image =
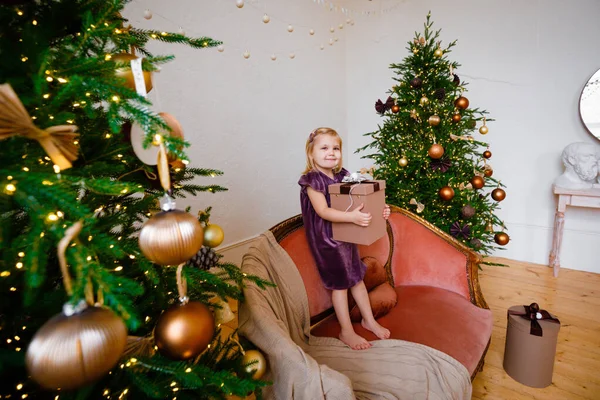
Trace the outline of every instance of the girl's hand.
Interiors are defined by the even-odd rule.
[[[351,222],[357,225],[365,227],[369,225],[371,221],[372,217],[370,213],[364,213],[359,210],[363,210],[364,204],[361,204],[361,205],[349,213],[351,216]]]
[[[387,220],[389,217],[391,213],[391,211],[389,205],[386,204],[384,209],[383,212],[383,218]]]

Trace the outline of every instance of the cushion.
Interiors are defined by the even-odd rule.
[[[466,367],[471,376],[474,372],[490,340],[493,324],[492,311],[479,308],[459,294],[454,292],[434,287],[422,286],[399,286],[394,289],[397,293],[398,303],[389,313],[378,320],[381,325],[389,329],[391,333],[391,338],[404,340],[425,345],[444,352],[457,360]],[[340,326],[334,314],[312,327],[311,334],[315,336],[338,337],[340,332]],[[360,323],[353,323],[355,332],[370,341],[378,339],[374,334],[362,327]]]
[[[381,317],[388,313],[396,304],[397,300],[397,296],[396,292],[393,288],[387,281],[387,273],[384,267],[379,260],[374,257],[367,256],[361,260],[368,266],[363,280],[367,289],[372,311],[375,318]],[[349,291],[349,301],[350,317],[352,322],[359,322],[363,319],[359,309]]]

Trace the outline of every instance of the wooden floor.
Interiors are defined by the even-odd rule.
[[[561,268],[558,278],[554,278],[551,269],[546,266],[513,261],[501,258],[491,258],[488,260],[509,265],[509,267],[498,267],[484,266],[480,274],[480,282],[484,296],[494,316],[494,324],[490,348],[487,354],[483,371],[478,374],[473,383],[473,399],[515,400],[524,399],[559,399],[578,400],[583,399],[600,400],[600,275]],[[561,320],[561,328],[559,333],[552,386],[541,389],[530,388],[517,382],[507,375],[502,366],[504,351],[507,319],[506,312],[510,306],[529,304],[536,301],[541,307],[556,315]],[[236,321],[228,323],[224,333],[231,333],[236,326]],[[236,305],[232,303],[232,309],[237,312]]]
[[[494,316],[494,323],[491,344],[487,354],[483,371],[479,373],[473,383],[473,399],[567,399],[571,400],[586,399],[600,399],[600,275],[561,268],[558,278],[553,278],[552,269],[545,266],[520,262],[499,258],[494,258],[490,260],[507,264],[509,268],[484,266],[480,274],[480,282],[484,296]],[[536,301],[541,307],[556,315],[561,320],[561,328],[559,333],[552,385],[542,389],[531,388],[516,382],[502,368],[507,323],[506,312],[510,306],[529,304]]]

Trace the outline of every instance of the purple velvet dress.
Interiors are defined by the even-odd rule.
[[[300,199],[304,225],[308,243],[325,287],[332,290],[348,289],[354,286],[363,279],[366,271],[366,265],[361,261],[356,244],[337,241],[332,239],[332,226],[331,222],[323,219],[318,215],[312,206],[307,191],[308,186],[324,194],[328,205],[331,206],[330,196],[328,190],[328,185],[342,182],[343,177],[349,174],[347,170],[343,169],[332,178],[319,171],[311,171],[301,177],[298,183],[301,187]]]

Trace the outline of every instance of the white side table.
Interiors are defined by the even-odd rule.
[[[560,266],[560,252],[562,241],[564,222],[564,215],[567,206],[577,207],[600,208],[600,189],[581,189],[583,190],[561,188],[553,185],[553,193],[558,195],[558,203],[555,218],[553,232],[553,239],[552,246],[549,258],[549,264],[553,269],[554,277],[557,277]]]

